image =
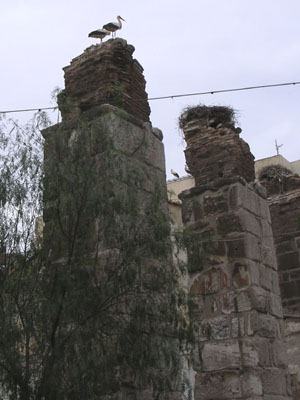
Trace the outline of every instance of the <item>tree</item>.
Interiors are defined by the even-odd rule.
[[[152,390],[153,399],[167,399],[170,392],[177,389],[173,382],[180,381],[180,339],[185,328],[181,309],[185,299],[179,286],[180,272],[172,263],[168,215],[164,207],[165,188],[156,183],[151,195],[141,190],[146,171],[124,161],[124,154],[116,149],[102,119],[90,120],[82,118],[45,130],[46,142],[44,164],[41,154],[44,144],[37,131],[47,119],[40,113],[24,128],[13,122],[13,136],[4,134],[10,129],[3,125],[1,131],[2,156],[0,169],[1,231],[0,243],[6,248],[6,262],[2,268],[0,285],[1,293],[0,372],[3,389],[10,399],[113,399],[120,390],[135,391]],[[36,220],[42,213],[45,226],[42,234],[34,235]]]

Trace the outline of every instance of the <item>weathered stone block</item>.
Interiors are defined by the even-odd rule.
[[[259,365],[265,368],[265,367],[269,367],[273,364],[271,364],[270,344],[268,339],[256,337],[253,342],[255,345],[258,351],[259,359]]]
[[[261,228],[261,232],[263,240],[269,240],[273,242],[273,232],[271,223],[268,220],[260,218],[259,220],[260,222]]]
[[[238,214],[241,226],[243,231],[246,232],[253,234],[259,237],[262,237],[262,229],[261,224],[258,218],[254,215],[245,210],[241,210]]]
[[[265,394],[284,395],[286,395],[287,391],[286,384],[286,374],[284,370],[280,369],[270,368],[272,369],[265,369],[262,375],[263,390]]]
[[[260,312],[264,313],[268,313],[269,311],[270,297],[270,293],[267,291],[261,288],[254,286],[250,288],[249,289],[249,293],[252,305],[254,309]]]
[[[271,342],[270,346],[271,352],[271,358],[273,363],[276,367],[280,367],[287,368],[288,363],[287,352],[286,344],[283,342],[278,340],[274,340],[276,341]],[[297,363],[299,361],[300,351],[298,351]]]
[[[243,228],[241,224],[241,221],[238,215],[233,213],[224,213],[222,214],[216,218],[217,226],[217,231],[221,236],[225,236],[228,234],[235,232],[243,232]]]
[[[251,335],[251,332],[259,336],[268,338],[273,339],[275,339],[277,335],[278,329],[277,321],[275,317],[268,315],[262,314],[255,312],[253,312],[250,316],[250,326],[248,326],[248,334]]]
[[[239,343],[241,343],[242,353],[242,366],[245,367],[254,367],[258,366],[259,362],[259,350],[256,344],[256,342],[251,339],[244,339]]]
[[[272,279],[274,271],[271,267],[262,265],[261,264],[259,269],[260,273],[260,284],[263,288],[268,290],[272,290],[273,286],[273,285]]]
[[[281,297],[275,294],[271,293],[270,296],[270,314],[271,314],[279,318],[282,318],[282,304]]]
[[[251,260],[247,260],[248,268],[248,270],[250,274],[250,280],[251,284],[258,286],[260,285],[260,272],[261,264],[258,263]]]
[[[253,370],[251,370],[243,373],[241,377],[242,389],[243,396],[244,398],[250,396],[259,396],[263,394],[262,383],[259,373]]]
[[[237,306],[237,311],[240,312],[244,312],[249,311],[253,309],[253,303],[251,299],[250,294],[248,290],[240,290],[236,292]]]
[[[214,214],[223,213],[227,211],[228,211],[227,198],[222,194],[220,194],[216,196],[204,196],[203,201],[203,209],[205,214]]]
[[[205,319],[200,323],[198,335],[200,341],[209,340],[215,340],[230,339],[230,328],[228,318],[224,316],[220,316],[215,318]]]
[[[241,357],[239,345],[236,341],[221,341],[223,342],[211,343],[205,343],[202,350],[201,355],[203,362],[203,367],[204,371],[216,371],[225,369],[230,368],[236,368],[240,367],[241,363]]]
[[[202,374],[196,374],[195,379],[195,400],[221,400],[236,399],[240,398],[242,394],[241,389],[241,384],[239,374],[236,372],[223,371],[225,372],[206,373]]]
[[[245,321],[244,317],[233,317],[231,321],[231,334],[232,338],[239,338],[245,336]]]
[[[261,257],[260,252],[259,242],[258,238],[248,234],[244,234],[244,237],[229,240],[226,244],[227,248],[227,254],[229,261],[231,261],[236,258],[248,258],[254,261],[260,261]]]
[[[275,251],[273,246],[267,246],[265,243],[261,242],[260,244],[261,260],[262,264],[263,264],[277,270],[277,263],[276,258]]]
[[[258,210],[257,203],[257,195],[253,191],[237,182],[236,184],[231,185],[229,192],[229,196],[228,198],[229,202],[229,206],[231,210],[236,211],[243,208],[249,211],[254,214],[257,214]]]

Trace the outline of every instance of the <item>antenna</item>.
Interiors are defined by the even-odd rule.
[[[283,144],[279,145],[278,146],[277,141],[275,138],[275,148],[276,146],[277,155],[279,155],[279,148],[283,146]]]

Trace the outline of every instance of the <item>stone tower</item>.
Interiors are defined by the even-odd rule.
[[[187,145],[185,153],[188,166],[195,180],[197,186],[180,194],[183,205],[183,218],[188,255],[190,312],[194,335],[193,368],[195,373],[194,400],[257,399],[290,399],[290,379],[287,369],[287,359],[283,328],[282,310],[270,214],[265,192],[262,187],[254,183],[254,162],[248,146],[239,136],[241,129],[235,127],[233,111],[225,107],[198,107],[189,110],[179,119]]]
[[[56,268],[69,268],[71,275],[75,264],[79,269],[83,264],[82,276],[87,276],[82,289],[88,284],[87,296],[94,292],[99,299],[98,304],[110,304],[109,313],[100,310],[92,320],[91,330],[100,325],[93,336],[87,336],[87,347],[92,349],[91,360],[105,360],[110,351],[109,366],[103,370],[103,363],[98,366],[104,377],[110,375],[106,390],[101,385],[102,395],[96,398],[108,400],[180,399],[180,366],[170,360],[179,360],[179,349],[174,328],[174,322],[178,309],[174,301],[176,295],[174,287],[176,272],[172,263],[167,212],[165,164],[162,132],[152,126],[149,120],[150,109],[148,104],[142,66],[131,56],[135,48],[122,39],[113,39],[101,44],[92,46],[65,68],[65,87],[58,100],[63,122],[43,131],[45,146],[45,180],[44,239],[50,249],[49,253]],[[100,334],[102,349],[94,337]],[[103,328],[103,318],[102,311],[109,328]],[[76,345],[70,359],[79,352]],[[101,379],[96,377],[96,388]],[[87,358],[84,349],[81,357]],[[139,379],[142,371],[144,380]]]

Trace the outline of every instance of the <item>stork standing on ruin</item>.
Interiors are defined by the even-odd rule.
[[[191,175],[191,173],[187,165],[186,164],[184,168],[186,172],[190,175]]]
[[[102,43],[103,38],[111,34],[111,32],[105,29],[100,29],[90,32],[88,36],[91,37],[95,38],[99,38],[101,41]]]
[[[175,171],[172,169],[171,170],[171,174],[177,178],[179,178],[179,174]]]
[[[116,38],[116,31],[122,28],[122,24],[121,20],[125,21],[126,22],[121,16],[117,16],[117,18],[118,22],[111,22],[104,25],[103,24],[103,29],[104,29],[112,33],[112,37]]]

